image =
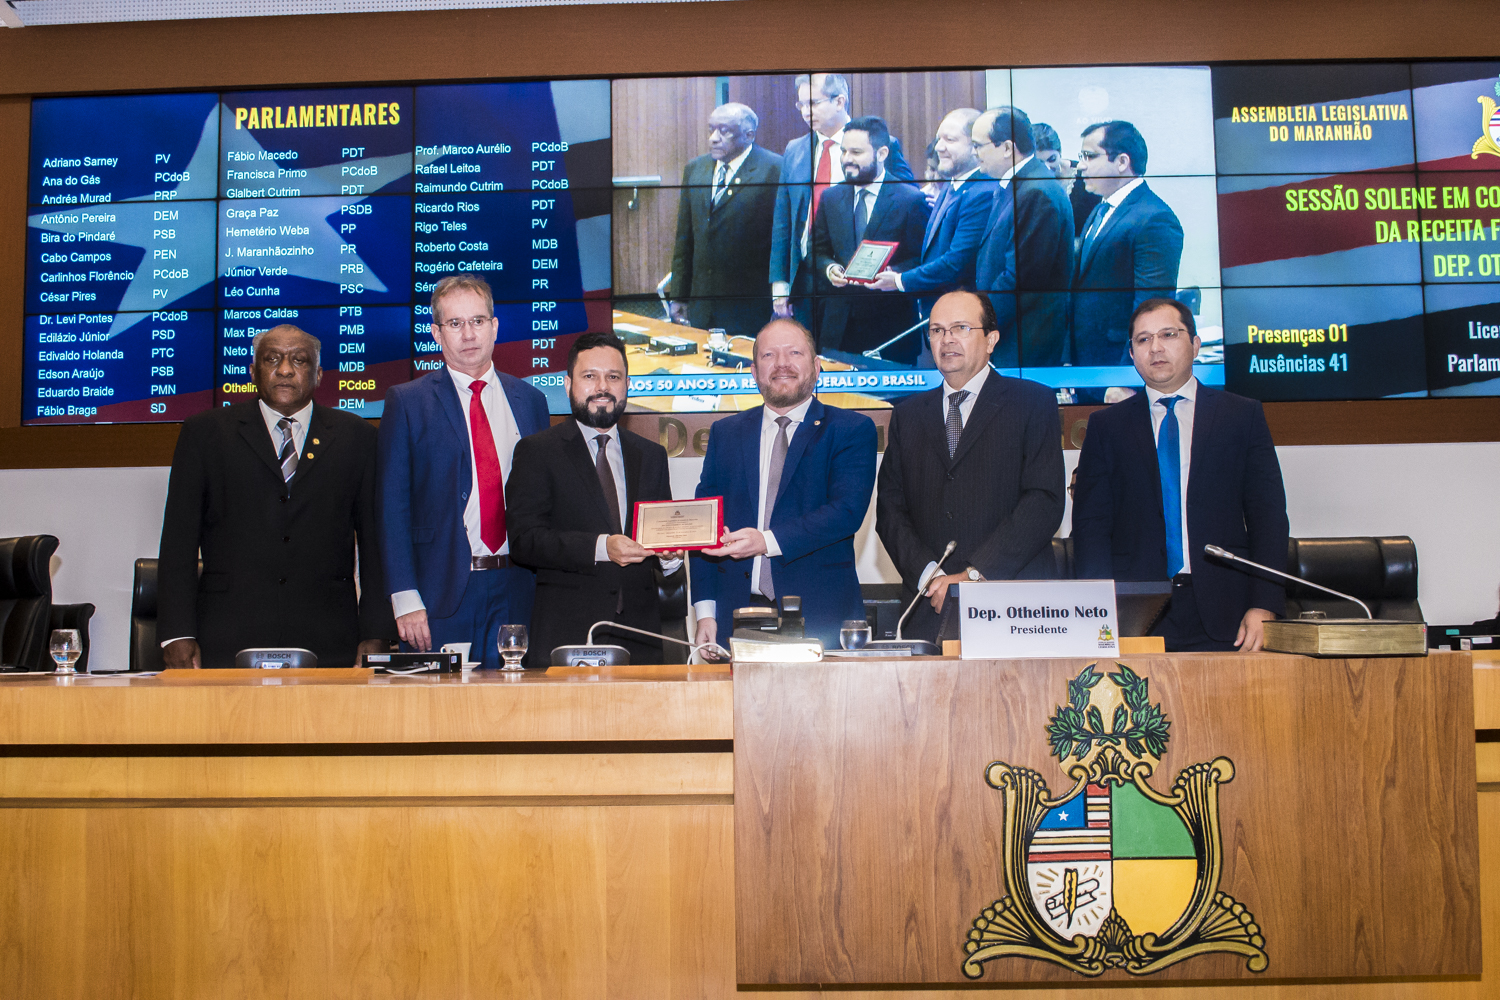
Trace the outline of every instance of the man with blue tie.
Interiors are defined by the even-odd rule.
[[[1082,135],[1079,170],[1089,191],[1103,198],[1086,221],[1076,263],[1071,306],[1071,351],[1073,364],[1095,366],[1121,365],[1130,360],[1129,331],[1133,310],[1146,299],[1175,295],[1183,244],[1183,230],[1176,214],[1145,182],[1148,148],[1140,132],[1130,122],[1112,121],[1089,126]]]
[[[878,273],[874,287],[882,291],[917,293],[920,316],[928,316],[934,302],[945,292],[974,285],[976,259],[993,208],[995,183],[980,169],[970,131],[980,112],[966,107],[949,113],[939,125],[934,146],[939,158],[939,176],[947,181],[940,190],[927,223],[919,264],[905,273],[889,268]]]
[[[1156,634],[1164,635],[1167,651],[1259,650],[1263,643],[1263,623],[1285,611],[1285,595],[1281,581],[1211,561],[1202,549],[1208,543],[1279,570],[1285,566],[1289,529],[1281,470],[1260,402],[1199,384],[1191,366],[1200,346],[1191,310],[1171,298],[1143,301],[1131,319],[1130,355],[1146,389],[1091,416],[1079,460],[1072,521],[1075,567],[1078,578],[1110,578],[1120,581],[1172,581],[1172,599]]]
[[[815,73],[796,76],[797,107],[810,132],[789,141],[784,151],[774,213],[769,271],[775,316],[795,319],[807,326],[811,321],[813,223],[824,193],[842,181],[841,168],[845,128],[851,119],[849,80],[837,73]],[[915,177],[905,160],[899,139],[891,136],[885,169],[890,180],[909,181]]]
[[[855,564],[854,538],[869,507],[875,478],[876,428],[868,416],[822,404],[813,396],[820,368],[811,333],[793,320],[773,320],[756,337],[753,372],[765,404],[713,423],[696,497],[723,497],[724,530],[718,546],[693,555],[690,576],[695,599],[696,643],[716,642],[730,637],[734,609],[751,605],[774,606],[779,596],[801,596],[807,636],[834,643],[842,620],[865,617]]]
[[[379,494],[386,581],[399,633],[406,647],[420,652],[452,642],[471,642],[471,655],[487,669],[499,666],[497,641],[500,625],[529,623],[534,595],[534,574],[510,562],[503,490],[517,441],[548,426],[546,399],[534,386],[495,370],[492,357],[498,331],[489,284],[472,275],[455,275],[439,280],[432,296],[432,333],[442,351],[445,365],[417,380],[392,387],[387,393],[379,433]]]

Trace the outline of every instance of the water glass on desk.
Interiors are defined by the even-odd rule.
[[[521,671],[523,659],[529,647],[528,631],[525,625],[503,625],[500,630],[498,646],[503,662],[502,671]]]
[[[74,629],[58,629],[51,632],[50,647],[50,654],[57,665],[56,672],[60,674],[75,674],[75,664],[82,654],[80,630]]]
[[[846,650],[854,650],[863,648],[869,643],[872,633],[871,626],[867,620],[843,620],[840,632],[840,646]]]

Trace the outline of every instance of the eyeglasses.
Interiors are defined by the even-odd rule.
[[[1131,340],[1133,345],[1139,347],[1144,347],[1152,343],[1159,338],[1165,343],[1170,343],[1189,334],[1185,328],[1177,327],[1175,328],[1167,328],[1154,332],[1143,332],[1132,336]]]
[[[474,316],[467,319],[457,317],[444,321],[440,325],[455,333],[461,333],[467,325],[477,332],[483,330],[495,318],[491,316]]]
[[[964,337],[974,331],[984,332],[982,327],[964,323],[956,323],[946,327],[936,324],[929,326],[928,331],[929,338],[940,338],[950,333],[958,337]]]
[[[805,112],[811,107],[817,106],[831,102],[831,99],[824,97],[820,97],[809,102],[805,101],[799,101],[795,103],[799,111]]]

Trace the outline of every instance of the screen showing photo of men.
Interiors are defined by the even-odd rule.
[[[940,382],[926,336],[928,312],[942,293],[964,287],[990,296],[1001,328],[995,366],[1054,387],[1061,403],[1113,401],[1138,383],[1125,348],[1129,316],[1138,302],[1165,294],[1193,309],[1203,341],[1200,379],[1222,385],[1222,316],[1210,74],[1206,68],[1117,67],[861,74],[828,70],[772,76],[614,80],[614,330],[631,346],[632,403],[662,411],[729,410],[756,405],[748,340],[772,317],[793,317],[814,333],[822,363],[819,397],[850,407],[877,407]]]

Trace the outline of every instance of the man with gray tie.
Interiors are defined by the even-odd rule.
[[[573,418],[523,439],[516,447],[506,493],[513,556],[519,564],[537,571],[527,667],[546,667],[555,646],[585,644],[591,624],[607,620],[658,634],[662,630],[657,571],[669,576],[681,567],[680,553],[667,560],[642,547],[630,536],[634,503],[672,500],[666,453],[662,446],[618,426],[627,404],[629,379],[624,344],[613,333],[593,332],[581,335],[570,349],[565,383]],[[600,629],[594,640],[624,646],[636,664],[663,662],[661,642],[622,630]]]
[[[352,414],[312,402],[321,377],[319,340],[292,325],[281,325],[255,335],[252,346],[257,399],[214,408],[184,422],[174,456],[163,523],[158,566],[158,632],[168,668],[232,667],[238,650],[257,647],[296,647],[312,650],[322,667],[353,666],[359,654],[385,651],[397,632],[384,592],[375,505],[376,433],[368,423]],[[361,593],[356,598],[356,552]]]

